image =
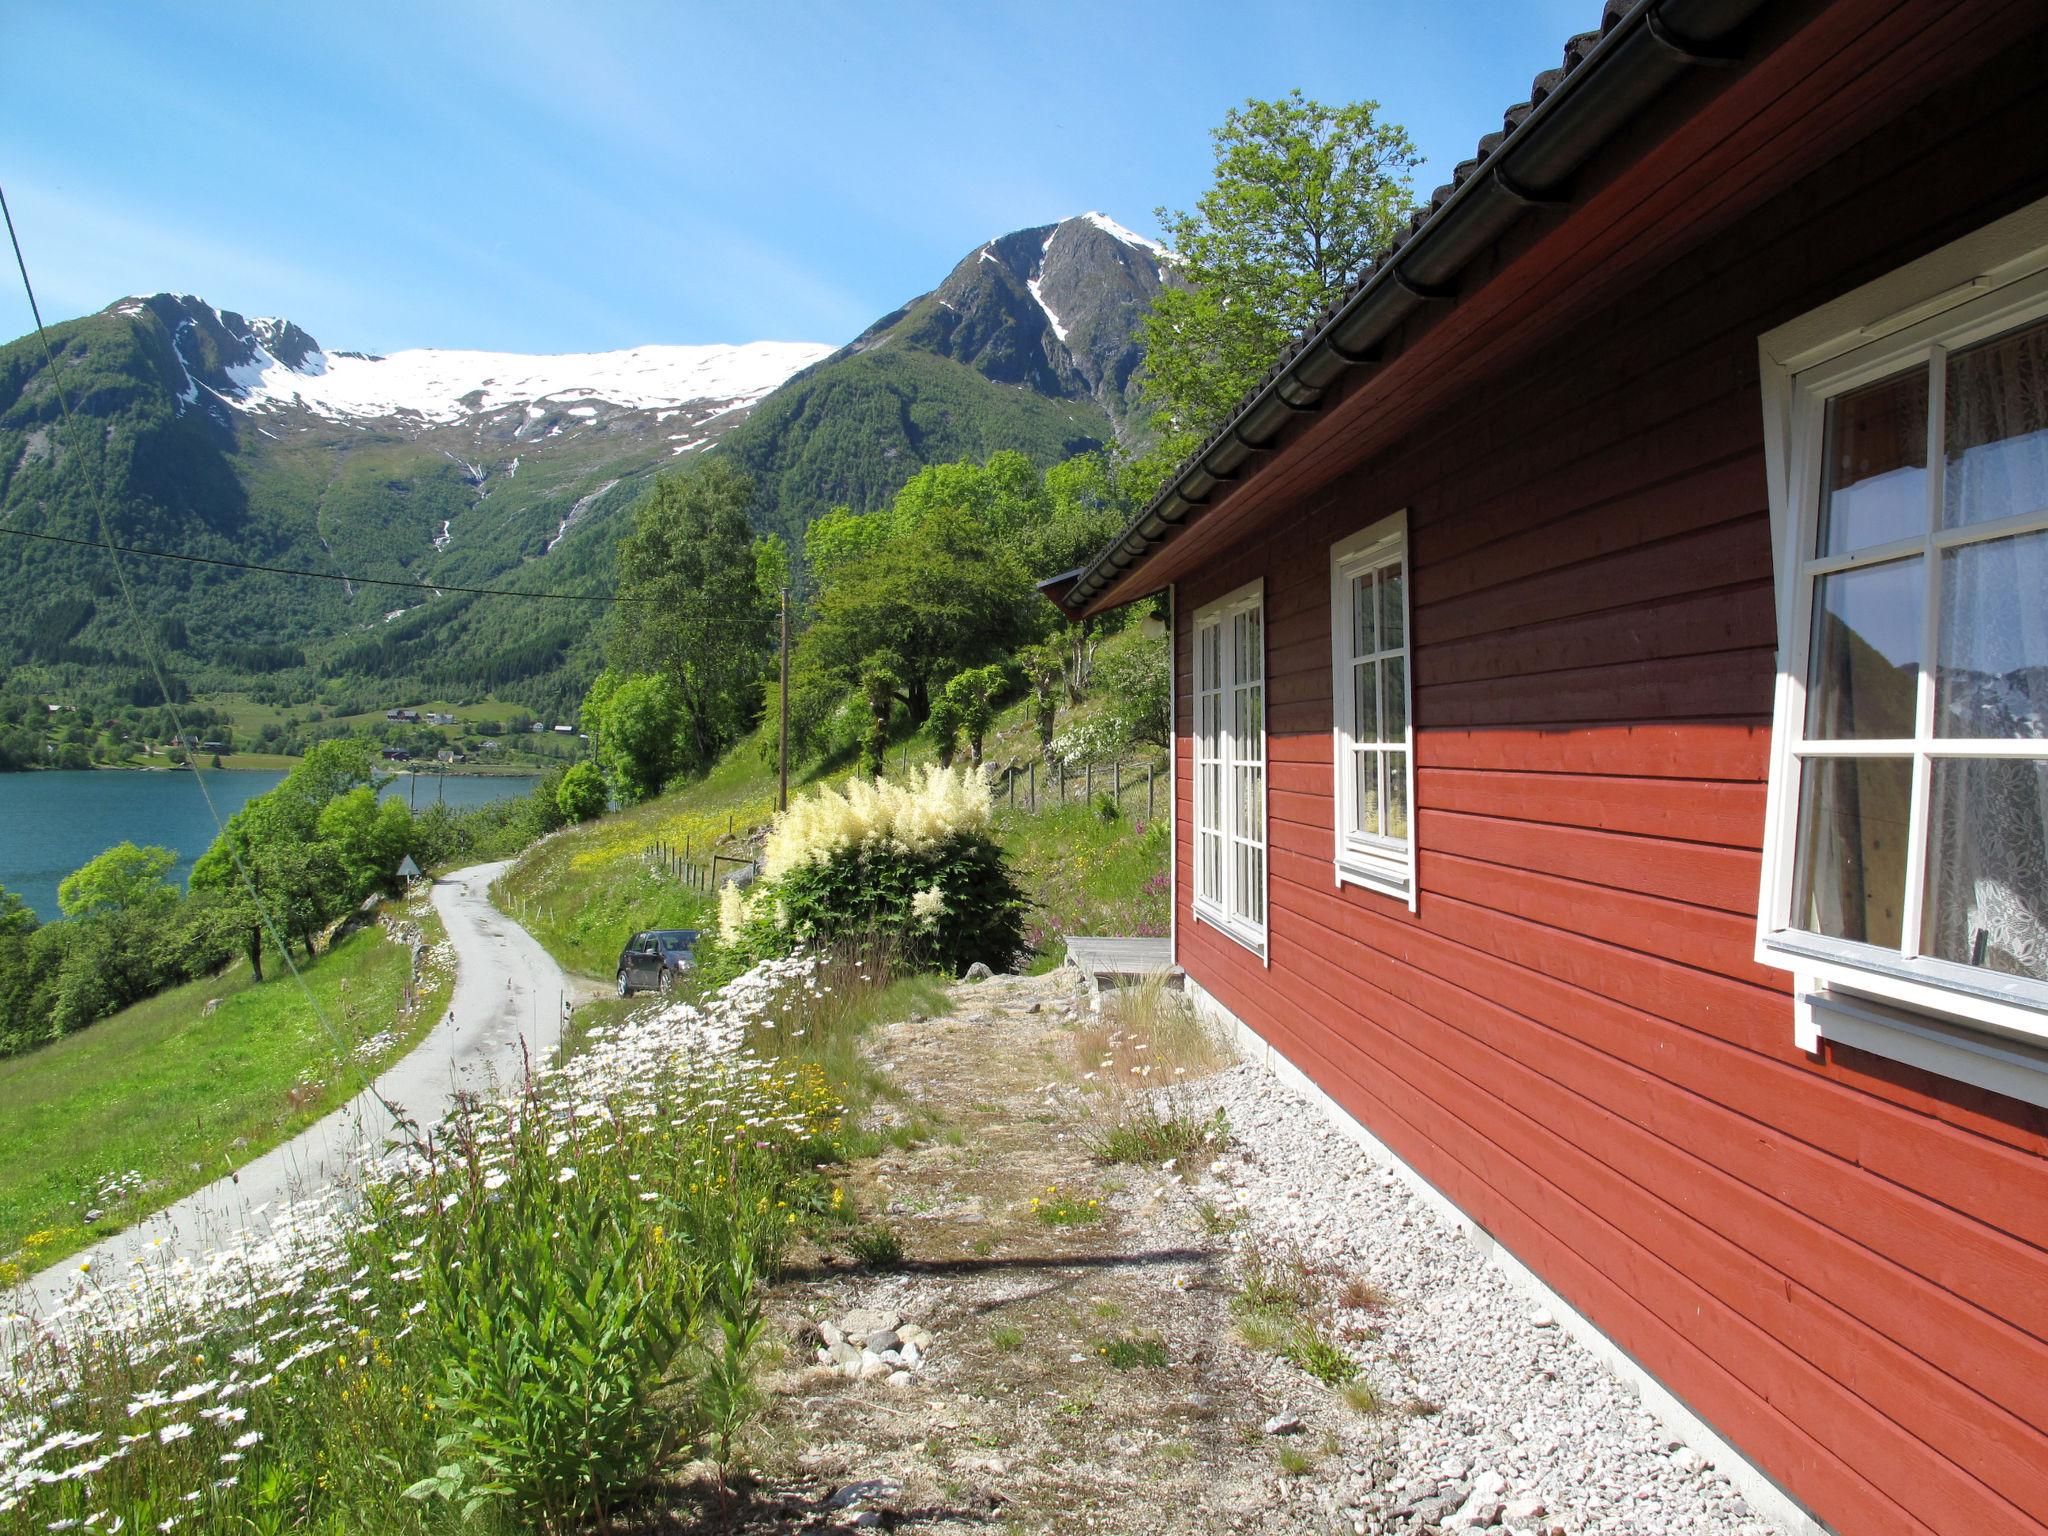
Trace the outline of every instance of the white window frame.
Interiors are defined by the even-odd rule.
[[[1918,954],[1925,853],[1922,837],[1909,850],[1903,947],[1896,951],[1794,929],[1791,922],[1812,598],[1823,569],[1865,564],[1924,545],[1929,579],[1951,532],[1832,560],[1812,556],[1818,516],[1827,399],[1920,363],[1934,367],[1941,355],[2048,316],[2048,200],[2042,200],[1761,337],[1759,343],[1778,620],[1778,662],[1755,956],[1758,963],[1794,973],[1794,1040],[1809,1052],[1830,1037],[2038,1103],[2048,1103],[2048,985]],[[1825,755],[1913,756],[1914,828],[1924,824],[1933,757],[2045,756],[2041,742],[1998,744],[1932,738],[1934,610],[1929,604],[1919,683],[1917,735],[1909,742],[1828,742]],[[2048,516],[2016,518],[1994,530],[2003,535],[2048,524]],[[1930,496],[1940,495],[1941,462],[1929,455]],[[1928,402],[1936,431],[1943,408],[1938,388]],[[1983,536],[1980,526],[1952,531],[1959,539]]]
[[[1334,872],[1336,885],[1356,884],[1403,900],[1411,911],[1416,909],[1415,855],[1416,837],[1411,604],[1413,570],[1408,551],[1408,514],[1404,508],[1331,546],[1331,602]],[[1402,775],[1407,818],[1406,837],[1395,838],[1356,831],[1359,809],[1351,758],[1357,747],[1357,707],[1351,671],[1360,658],[1353,655],[1354,616],[1352,583],[1358,576],[1397,562],[1402,566],[1402,645],[1373,652],[1373,660],[1398,656],[1402,662]],[[1382,759],[1397,747],[1391,742],[1375,743]],[[1379,708],[1383,720],[1387,709],[1383,698]]]
[[[1197,921],[1208,923],[1266,959],[1270,903],[1269,767],[1265,724],[1270,697],[1267,670],[1268,640],[1264,619],[1263,580],[1259,578],[1201,607],[1191,616],[1194,802],[1191,909]],[[1257,838],[1248,840],[1236,834],[1242,809],[1237,799],[1239,744],[1233,726],[1235,692],[1248,684],[1238,677],[1231,635],[1236,618],[1250,612],[1259,615],[1260,734],[1256,747],[1259,789],[1256,811]],[[1220,804],[1215,808],[1221,844],[1217,896],[1203,894],[1203,842],[1211,808],[1204,782],[1203,727],[1204,709],[1215,707]],[[1259,849],[1258,921],[1232,909],[1247,860],[1241,850],[1248,845]],[[1211,629],[1218,630],[1219,676],[1209,677],[1203,637]]]

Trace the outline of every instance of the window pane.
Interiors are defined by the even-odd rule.
[[[1910,758],[1810,759],[1803,764],[1791,923],[1805,931],[1892,948],[1900,946],[1912,772]]]
[[[1403,609],[1403,567],[1397,563],[1380,571],[1380,632],[1382,649],[1399,649],[1405,646],[1405,615]]]
[[[1261,613],[1255,609],[1237,616],[1234,626],[1234,681],[1239,684],[1256,681],[1261,677],[1262,661],[1261,628]]]
[[[1401,750],[1385,754],[1387,767],[1387,817],[1386,836],[1405,840],[1409,834],[1407,771],[1407,754]]]
[[[1353,795],[1351,811],[1351,830],[1369,834],[1378,832],[1377,762],[1379,754],[1356,748],[1351,754],[1353,781]]]
[[[1397,744],[1404,742],[1407,728],[1406,657],[1394,656],[1382,663],[1383,740]]]
[[[1927,528],[1926,442],[1928,405],[1926,368],[1917,365],[1912,371],[1830,400],[1826,414],[1826,441],[1817,554],[1830,555],[1923,535]]]
[[[1936,760],[1932,762],[1927,883],[1921,947],[1926,954],[1999,972],[2048,980],[2048,822],[2048,762],[2017,760]]]
[[[1809,740],[1909,738],[1915,734],[1915,704],[1924,597],[1924,567],[1919,557],[1827,575],[1817,582],[1809,670],[1806,731]]]
[[[1378,664],[1373,662],[1356,663],[1353,668],[1355,723],[1354,739],[1363,742],[1375,742],[1379,740],[1378,696],[1377,684]]]
[[[1353,578],[1351,582],[1352,642],[1353,657],[1372,654],[1378,649],[1375,636],[1374,617],[1373,574],[1368,573]]]
[[[2048,531],[1969,544],[1943,552],[1941,610],[1936,661],[1936,734],[1951,738],[2038,739],[2048,735]]]
[[[1950,355],[1947,364],[1943,523],[1950,528],[2039,511],[2048,506],[2048,322],[2043,322]]]
[[[1219,765],[1213,761],[1202,765],[1200,782],[1202,791],[1199,822],[1203,828],[1218,829],[1222,826],[1221,798],[1221,770]]]

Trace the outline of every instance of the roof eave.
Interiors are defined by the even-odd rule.
[[[1642,0],[1616,21],[1496,145],[1471,165],[1412,232],[1382,256],[1358,286],[1291,352],[1117,538],[1050,597],[1070,619],[1122,604],[1151,589],[1128,586],[1158,549],[1228,496],[1257,457],[1280,449],[1294,419],[1318,412],[1341,377],[1379,364],[1383,344],[1417,309],[1461,300],[1460,279],[1470,262],[1531,210],[1569,206],[1571,177],[1618,129],[1679,77],[1701,67],[1726,67],[1742,60],[1734,39],[1766,0]]]

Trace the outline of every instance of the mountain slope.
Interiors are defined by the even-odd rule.
[[[73,409],[100,429],[85,439],[100,462],[82,467],[34,338],[0,348],[0,524],[95,539],[101,487],[117,542],[198,555],[390,579],[596,592],[609,587],[611,539],[599,533],[659,469],[713,445],[780,381],[828,350],[815,344],[640,348],[621,353],[536,358],[471,352],[329,353],[290,321],[248,319],[189,296],[156,294],[53,328]],[[371,678],[466,695],[490,691],[553,714],[575,698],[594,667],[596,629],[586,606],[444,596],[130,559],[126,566],[149,621],[177,640],[173,669],[200,691],[251,686],[308,703],[321,675],[353,687]],[[138,639],[102,552],[0,537],[0,663],[41,668],[34,685],[154,699]]]
[[[1165,250],[1095,212],[998,237],[967,254],[938,287],[882,317],[845,347],[769,394],[723,446],[762,486],[768,522],[793,539],[815,516],[841,503],[863,510],[882,504],[921,467],[1015,447],[1044,465],[1088,449],[1143,436],[1134,380],[1141,357],[1133,332],[1171,271]]]

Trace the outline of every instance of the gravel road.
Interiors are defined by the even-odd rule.
[[[431,895],[456,952],[457,974],[450,1011],[411,1052],[388,1068],[368,1089],[291,1140],[130,1228],[33,1276],[11,1302],[30,1314],[46,1312],[72,1294],[89,1260],[93,1277],[117,1282],[144,1253],[159,1261],[182,1254],[196,1261],[224,1245],[262,1237],[268,1214],[286,1200],[304,1198],[334,1181],[363,1150],[380,1144],[393,1130],[392,1109],[424,1126],[438,1120],[457,1092],[479,1090],[492,1081],[516,1078],[528,1054],[537,1063],[549,1060],[558,1041],[566,1002],[576,994],[570,981],[535,939],[491,903],[488,889],[507,861],[467,867],[437,880]]]

